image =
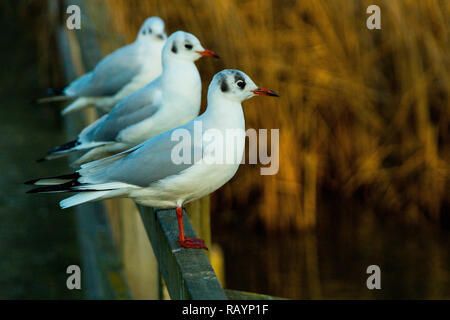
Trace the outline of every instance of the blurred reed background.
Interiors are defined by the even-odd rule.
[[[300,230],[317,224],[318,212],[327,211],[332,215],[336,204],[341,210],[359,204],[407,224],[417,226],[430,222],[449,226],[449,191],[450,49],[449,36],[450,2],[433,0],[417,1],[377,1],[381,8],[382,30],[371,31],[366,28],[366,8],[374,1],[325,1],[261,0],[170,1],[107,0],[117,34],[124,34],[128,42],[133,40],[142,21],[149,15],[159,15],[166,21],[169,33],[180,29],[195,33],[205,46],[219,52],[221,61],[199,61],[205,93],[211,76],[223,68],[236,68],[246,72],[260,85],[274,89],[281,94],[281,99],[253,99],[244,104],[247,128],[280,128],[280,171],[275,176],[260,176],[258,166],[244,165],[234,179],[213,196],[214,219],[239,220],[249,226],[259,223],[268,231]],[[236,213],[223,218],[224,213]]]

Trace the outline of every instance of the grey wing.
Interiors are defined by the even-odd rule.
[[[89,141],[115,141],[116,138],[121,131],[141,121],[150,117],[159,110],[160,106],[159,99],[159,95],[156,91],[153,91],[143,88],[131,94],[119,102],[106,117],[88,132],[85,135]]]
[[[93,71],[76,80],[65,89],[65,93],[70,96],[98,97],[105,96],[110,96],[114,95],[118,92],[125,86],[138,74],[141,69],[141,65],[137,57],[137,48],[134,44],[130,44],[115,51],[107,56],[99,62]]]
[[[118,103],[116,105],[109,113],[115,117],[122,116],[127,114],[132,113],[138,110],[143,106],[151,104],[155,104],[159,102],[162,96],[160,88],[160,79],[159,77],[153,81],[142,88],[135,91],[124,98]]]
[[[117,161],[108,162],[98,170],[90,171],[84,180],[91,183],[121,182],[144,187],[148,187],[152,183],[169,176],[178,174],[182,171],[190,167],[194,164],[194,154],[202,155],[202,147],[193,145],[189,143],[188,148],[192,160],[187,163],[175,163],[172,158],[172,153],[175,147],[180,144],[180,141],[172,141],[171,137],[173,129],[148,140],[135,148],[131,153],[124,152],[125,156],[121,157],[119,156]],[[192,128],[186,127],[187,130],[192,131]],[[106,157],[104,161],[109,161]]]

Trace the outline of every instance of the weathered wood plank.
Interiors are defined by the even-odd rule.
[[[156,210],[152,208],[142,206],[138,206],[144,226],[154,251],[159,263],[161,273],[167,286],[168,291],[172,299],[196,299],[205,300],[212,299],[223,300],[227,298],[205,253],[203,250],[182,248],[177,241],[178,237],[178,225],[175,210]],[[185,212],[183,212],[184,224],[186,236],[193,238],[197,237],[187,217]]]

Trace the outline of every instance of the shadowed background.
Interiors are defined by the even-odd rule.
[[[379,209],[409,224],[448,223],[448,202],[450,90],[449,38],[450,4],[445,1],[380,1],[382,16],[382,30],[371,31],[366,28],[366,8],[374,1],[170,1],[139,1],[109,0],[108,5],[118,34],[123,34],[128,42],[133,40],[142,21],[149,15],[159,14],[167,23],[169,33],[181,29],[194,33],[204,44],[220,53],[222,61],[199,61],[205,91],[213,74],[225,67],[246,71],[258,84],[278,90],[282,99],[251,99],[244,106],[247,128],[280,128],[280,170],[276,176],[260,177],[258,167],[246,165],[239,171],[239,176],[219,192],[220,211],[250,208],[246,220],[259,221],[268,230],[302,229],[316,224],[318,212],[323,203],[330,203],[330,197],[345,204],[355,202]]]
[[[148,16],[157,15],[165,20],[169,34],[179,29],[194,33],[205,47],[217,51],[222,58],[218,61],[203,59],[197,63],[203,79],[203,98],[212,75],[224,68],[242,69],[259,85],[273,89],[281,95],[279,99],[254,98],[243,104],[247,128],[280,128],[280,161],[278,175],[261,177],[258,165],[243,165],[232,180],[212,196],[213,239],[223,247],[227,287],[293,298],[450,298],[449,253],[449,195],[450,45],[449,40],[450,2],[433,0],[415,1],[337,1],[250,0],[182,1],[95,0],[106,3],[115,29],[104,32],[101,19],[95,20],[105,55],[123,43],[133,41],[142,22]],[[52,32],[44,22],[36,25],[34,44],[39,59],[40,87],[63,85],[54,62],[55,50],[48,50]],[[368,291],[365,285],[366,269],[369,264],[379,264],[383,274],[382,292]],[[46,1],[20,1],[20,16],[36,15],[45,21]],[[381,7],[382,30],[368,30],[366,9],[372,3]]]

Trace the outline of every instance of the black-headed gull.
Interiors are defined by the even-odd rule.
[[[52,91],[55,96],[38,100],[40,102],[44,102],[56,100],[65,100],[76,99],[62,111],[62,115],[90,106],[94,106],[104,111],[108,111],[119,101],[125,96],[142,87],[159,76],[162,70],[161,61],[161,51],[166,40],[165,23],[160,17],[150,17],[145,21],[140,29],[136,40],[132,43],[120,48],[103,58],[92,71],[73,81],[71,84],[61,91]]]
[[[134,92],[123,99],[108,113],[84,129],[74,141],[58,146],[50,150],[44,159],[48,160],[67,155],[73,151],[86,150],[91,150],[72,164],[78,166],[83,163],[95,160],[105,155],[112,154],[128,149],[156,135],[189,122],[198,115],[201,103],[201,80],[200,75],[194,62],[203,56],[219,57],[212,51],[204,49],[199,40],[192,34],[178,30],[169,37],[162,51],[162,60],[163,70],[162,74],[148,85]]]
[[[28,184],[43,185],[28,192],[32,193],[65,192],[78,192],[77,194],[61,201],[59,206],[66,208],[87,202],[118,197],[128,197],[143,205],[159,208],[176,208],[179,227],[179,242],[182,247],[206,248],[202,239],[185,239],[182,216],[182,206],[192,201],[200,198],[218,189],[235,175],[244,151],[245,140],[245,121],[241,103],[256,95],[278,96],[275,92],[258,87],[245,73],[237,70],[224,70],[215,75],[209,87],[207,109],[202,115],[182,126],[156,136],[133,148],[113,156],[85,164],[79,170],[72,174],[29,181]],[[195,136],[195,127],[202,126],[201,139],[189,145],[189,150],[198,157],[195,161],[177,164],[174,160],[174,151],[179,143],[174,136],[182,132]],[[236,150],[238,161],[230,163],[217,163],[215,153],[222,148]],[[220,139],[211,139],[210,130],[220,133],[229,130],[239,130],[244,133],[238,136],[223,135]]]

